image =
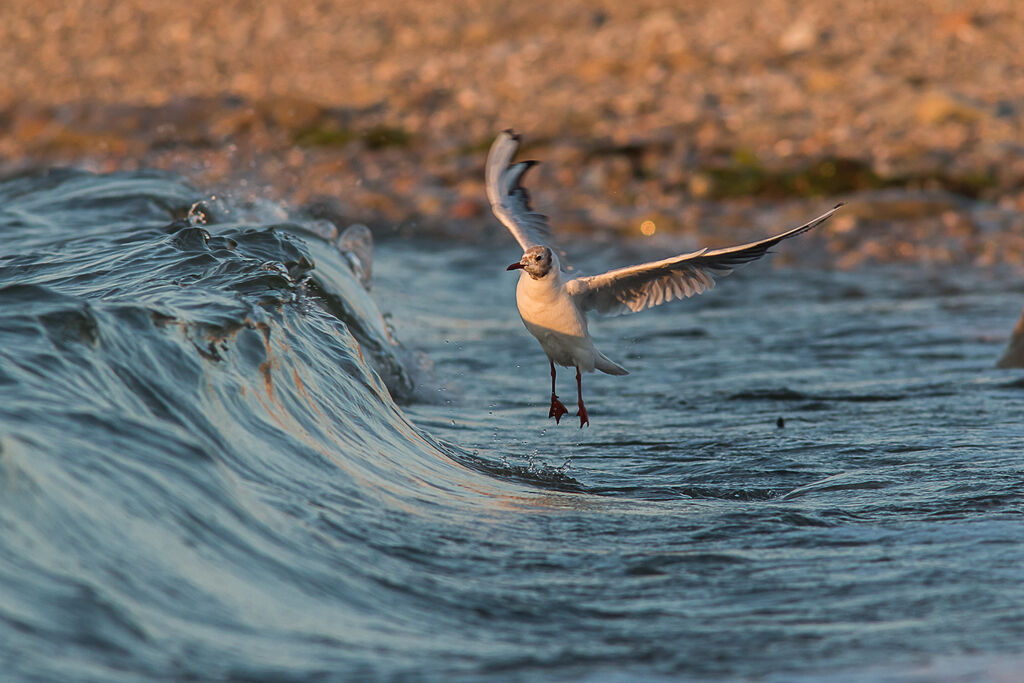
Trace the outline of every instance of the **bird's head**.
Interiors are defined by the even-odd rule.
[[[525,251],[520,261],[512,264],[508,266],[507,270],[523,269],[535,279],[539,279],[545,277],[553,269],[554,263],[554,257],[551,249],[545,246],[535,246]]]

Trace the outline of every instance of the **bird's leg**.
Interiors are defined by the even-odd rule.
[[[576,378],[578,394],[578,407],[579,409],[577,414],[580,419],[580,430],[585,424],[589,425],[589,419],[582,397],[582,383],[581,373],[579,367],[577,366]]]
[[[549,361],[550,363],[552,384],[551,401],[551,405],[548,418],[554,417],[556,420],[556,424],[560,424],[560,418],[569,412],[559,400],[555,392],[556,369],[553,361]]]

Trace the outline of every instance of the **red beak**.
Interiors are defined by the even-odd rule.
[[[509,271],[520,269],[524,268],[524,264],[520,262],[516,262],[508,266],[506,270]]]

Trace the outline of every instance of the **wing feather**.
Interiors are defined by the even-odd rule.
[[[510,130],[505,130],[499,134],[492,144],[487,158],[485,171],[486,191],[494,215],[507,227],[524,251],[537,245],[553,247],[550,227],[545,216],[534,211],[530,205],[529,193],[521,184],[524,175],[537,161],[527,161],[511,164],[519,146],[521,137]]]
[[[843,204],[838,204],[833,209],[805,224],[764,240],[716,250],[703,249],[667,259],[621,268],[598,275],[573,279],[566,283],[566,289],[580,308],[615,315],[643,310],[669,301],[699,294],[712,288],[716,282],[713,278],[728,275],[736,267],[763,257],[773,245],[812,229],[832,216]]]

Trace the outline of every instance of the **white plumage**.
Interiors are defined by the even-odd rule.
[[[486,164],[486,191],[495,216],[508,228],[524,251],[522,259],[507,269],[522,269],[516,292],[517,305],[526,329],[537,338],[551,362],[552,400],[549,416],[558,420],[567,412],[555,394],[555,364],[577,368],[578,405],[581,427],[589,421],[582,399],[580,372],[591,372],[596,369],[608,374],[623,375],[628,372],[596,350],[588,331],[586,313],[591,310],[612,315],[634,312],[704,292],[714,286],[714,277],[727,275],[736,267],[762,257],[778,242],[812,229],[832,216],[841,204],[805,224],[764,240],[722,249],[705,249],[657,261],[620,268],[602,274],[565,280],[546,217],[531,209],[528,192],[520,183],[526,171],[537,162],[530,161],[512,163],[521,138],[509,129],[499,134],[491,147]]]

